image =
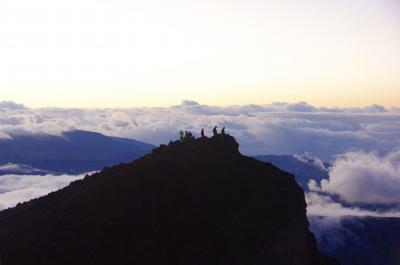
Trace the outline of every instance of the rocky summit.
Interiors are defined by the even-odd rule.
[[[308,228],[305,198],[302,190],[292,176],[271,165],[240,154],[237,141],[229,135],[218,135],[211,138],[187,139],[182,142],[176,141],[156,148],[149,154],[131,163],[116,165],[72,183],[64,189],[0,212],[0,265],[26,265],[101,264],[120,265],[128,264],[149,265],[236,265],[337,265],[336,261],[320,253],[313,235]]]

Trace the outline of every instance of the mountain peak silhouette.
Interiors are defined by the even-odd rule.
[[[63,189],[41,198],[24,203],[14,208],[0,212],[0,258],[4,265],[35,264],[97,264],[142,264],[171,264],[209,265],[218,264],[335,265],[339,263],[319,252],[313,235],[308,228],[304,195],[292,176],[271,165],[240,154],[236,140],[228,135],[218,135],[210,138],[187,139],[182,142],[176,141],[156,148],[149,154],[133,162],[114,166],[75,182]]]
[[[157,148],[153,149],[149,157],[155,157],[161,155],[184,156],[184,157],[196,155],[221,156],[222,155],[240,155],[239,150],[239,145],[235,139],[235,138],[227,134],[225,135],[219,134],[210,138],[206,137],[200,138],[187,138],[182,141],[171,142],[167,145],[161,145]]]

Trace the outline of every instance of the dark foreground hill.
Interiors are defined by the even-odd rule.
[[[54,173],[62,173],[77,174],[100,169],[123,161],[127,162],[142,156],[150,151],[155,146],[129,139],[105,136],[99,133],[77,130],[73,131],[65,132],[60,136],[42,134],[38,135],[15,135],[10,139],[6,139],[0,140],[0,165],[10,163],[30,166],[30,167]],[[16,173],[20,173],[19,171],[1,172],[5,174]]]
[[[306,205],[302,189],[296,183],[293,177],[275,167],[241,155],[238,151],[238,144],[231,136],[194,140],[183,143],[176,142],[157,148],[150,154],[132,163],[115,166],[75,182],[61,190],[20,205],[15,208],[0,212],[0,256],[2,265],[43,264],[56,265],[71,264],[100,265],[149,264],[194,265],[233,264],[304,265],[333,265],[337,263],[319,252],[313,235],[309,230],[306,215]]]

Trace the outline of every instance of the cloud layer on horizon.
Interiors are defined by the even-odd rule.
[[[331,178],[323,182],[322,186],[314,185],[313,190],[339,195],[350,203],[355,202],[397,202],[400,188],[389,181],[398,177],[398,160],[394,159],[396,150],[400,150],[400,109],[389,109],[376,105],[364,108],[332,109],[315,107],[303,102],[293,104],[283,103],[276,103],[268,105],[253,105],[218,107],[202,105],[194,101],[185,100],[179,105],[166,108],[98,109],[69,109],[53,108],[31,109],[12,102],[0,102],[0,138],[7,139],[17,134],[37,134],[46,133],[60,135],[65,131],[76,129],[95,131],[108,135],[132,138],[155,144],[165,143],[172,139],[176,139],[178,129],[192,130],[196,136],[200,128],[205,128],[207,133],[211,135],[211,128],[216,124],[227,127],[227,132],[232,134],[238,139],[243,153],[252,155],[259,154],[305,154],[318,157],[326,161],[335,161],[330,171]],[[358,209],[347,208],[329,197],[324,197],[316,193],[309,193],[308,198],[310,214],[317,214],[324,210],[342,215],[373,215],[375,212],[362,212]],[[375,196],[374,200],[365,197],[365,193],[355,192],[357,187],[364,184],[369,189],[368,182],[383,180],[379,185],[375,185],[367,193]],[[387,159],[392,159],[396,165],[388,163]],[[344,178],[350,182],[344,184]],[[393,196],[387,196],[389,190]],[[364,170],[370,174],[365,175]],[[382,196],[378,201],[377,196]]]
[[[0,164],[0,176],[3,175],[7,175],[7,172],[15,174],[21,174],[19,175],[26,174],[37,174],[50,173],[48,172],[43,170],[37,169],[31,166],[27,165],[10,163],[5,163],[7,164]]]
[[[341,154],[351,150],[377,151],[381,153],[391,152],[396,148],[400,148],[400,109],[386,109],[381,106],[376,105],[364,108],[333,109],[323,108],[317,108],[303,102],[294,104],[282,103],[276,103],[268,105],[250,105],[221,107],[202,105],[194,101],[183,101],[180,105],[163,108],[99,109],[69,109],[53,108],[31,109],[19,104],[8,102],[0,103],[0,139],[6,139],[18,134],[31,133],[36,134],[45,133],[59,135],[64,131],[78,129],[98,132],[108,135],[131,138],[154,144],[161,144],[177,138],[177,133],[180,129],[193,131],[196,136],[201,128],[206,128],[206,133],[211,134],[211,128],[216,124],[227,127],[227,132],[235,136],[239,141],[242,152],[249,155],[264,154],[299,154],[308,153],[326,160],[331,160],[334,155]]]
[[[333,217],[337,218],[345,216],[369,217],[391,217],[400,218],[400,207],[395,207],[387,209],[381,210],[366,209],[359,207],[351,205],[343,205],[342,203],[335,200],[330,196],[314,192],[307,192],[305,196],[307,204],[307,216],[316,216]]]

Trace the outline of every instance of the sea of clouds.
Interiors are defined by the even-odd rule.
[[[309,185],[310,193],[305,195],[309,205],[308,210],[309,215],[382,215],[397,216],[397,206],[400,202],[400,108],[387,109],[378,105],[361,108],[318,108],[303,102],[293,104],[285,103],[275,103],[267,105],[247,105],[222,107],[203,105],[193,101],[185,100],[179,105],[160,108],[155,107],[120,109],[78,109],[46,108],[34,109],[12,102],[0,102],[0,140],[7,140],[18,134],[45,134],[62,135],[63,131],[78,129],[98,132],[108,135],[131,138],[154,144],[166,143],[173,139],[177,139],[179,130],[190,130],[197,136],[201,128],[205,128],[208,135],[214,125],[226,126],[226,132],[234,135],[240,144],[241,152],[248,155],[275,154],[308,155],[330,163],[332,167],[328,169],[330,178],[318,183],[312,180]],[[357,204],[370,204],[393,205],[385,208],[385,212],[361,208]],[[0,191],[8,183],[12,183],[11,179],[18,176],[10,176],[7,182],[0,182]],[[0,201],[5,200],[3,194]]]
[[[383,156],[373,152],[368,153],[360,152],[349,152],[337,157],[337,158],[329,170],[329,179],[322,180],[319,184],[315,181],[310,181],[309,185],[309,189],[313,191],[337,195],[343,200],[348,203],[377,204],[400,204],[400,150]]]
[[[9,174],[0,176],[0,210],[15,206],[19,203],[43,196],[51,192],[62,188],[66,186],[71,182],[75,180],[82,179],[86,174],[76,175],[54,175],[50,174],[42,175],[23,175]]]
[[[207,134],[211,135],[211,130],[214,125],[227,126],[227,132],[235,136],[240,144],[240,148],[243,153],[249,155],[272,154],[301,154],[306,153],[318,157],[324,161],[331,161],[338,155],[351,151],[376,152],[381,155],[400,150],[400,109],[389,109],[376,105],[364,108],[317,108],[303,102],[293,104],[283,103],[275,103],[267,105],[249,105],[220,107],[203,105],[193,101],[184,100],[180,105],[162,108],[99,109],[73,109],[51,108],[32,109],[12,102],[0,102],[0,139],[11,138],[14,134],[35,133],[46,133],[60,135],[64,131],[78,129],[98,132],[108,135],[131,138],[157,145],[178,138],[178,130],[191,130],[195,135],[199,134],[201,128],[205,128]]]

